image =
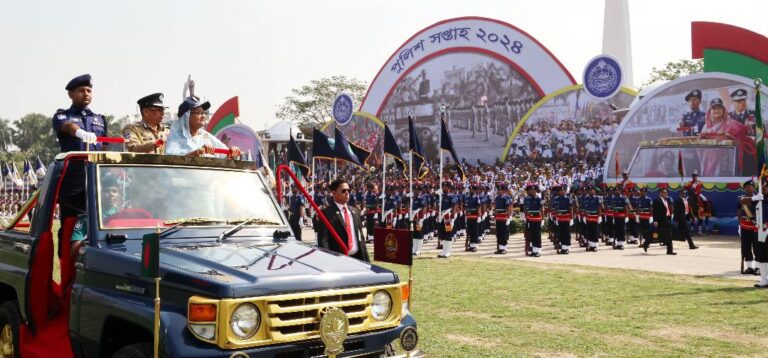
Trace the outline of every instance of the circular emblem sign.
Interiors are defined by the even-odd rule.
[[[352,118],[353,114],[353,102],[352,98],[349,94],[345,93],[341,93],[336,96],[334,101],[332,110],[335,121],[340,125],[345,125],[349,123]]]
[[[620,90],[623,77],[623,71],[620,63],[614,57],[607,55],[600,55],[589,61],[584,71],[584,75],[583,82],[586,93],[597,100],[605,100],[611,98]]]

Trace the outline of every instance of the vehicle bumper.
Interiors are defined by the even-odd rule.
[[[163,346],[165,357],[219,357],[226,358],[235,357],[239,358],[254,357],[307,358],[324,356],[324,345],[320,339],[236,350],[224,350],[212,345],[198,340],[193,337],[184,326],[181,335],[177,337],[166,336]],[[415,318],[409,313],[403,318],[398,326],[393,328],[357,334],[349,336],[344,343],[344,352],[336,357],[354,357],[383,351],[387,345],[399,338],[403,330],[407,327],[417,328]],[[168,333],[175,331],[179,332],[176,327],[169,327]]]

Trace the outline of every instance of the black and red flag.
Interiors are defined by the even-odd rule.
[[[141,276],[149,278],[155,278],[159,277],[159,233],[151,233],[143,236],[142,249]]]

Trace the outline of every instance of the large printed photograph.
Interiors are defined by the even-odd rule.
[[[632,180],[652,182],[667,181],[680,177],[680,168],[686,177],[695,172],[706,181],[733,182],[756,175],[755,124],[755,92],[752,80],[738,76],[719,73],[708,73],[690,76],[664,85],[649,94],[630,111],[612,144],[605,172],[607,178],[616,179],[615,171],[609,169],[617,159],[621,167],[627,169]]]
[[[403,152],[408,151],[408,114],[412,114],[418,135],[428,159],[438,158],[440,106],[446,106],[445,118],[460,160],[473,164],[494,162],[501,157],[505,143],[525,113],[542,97],[526,77],[512,65],[488,54],[464,53],[450,53],[436,57],[417,66],[397,84],[382,110],[381,119],[389,123]]]
[[[575,85],[542,100],[519,126],[508,144],[505,160],[513,163],[540,162],[546,163],[554,161],[587,163],[591,166],[601,167],[610,143],[625,113],[617,110],[627,108],[634,99],[634,91],[623,89],[608,100],[598,101],[587,95],[582,85]]]

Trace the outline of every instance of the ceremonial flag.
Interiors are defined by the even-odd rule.
[[[445,122],[441,118],[441,127],[440,146],[441,150],[448,151],[456,164],[461,176],[463,182],[467,179],[463,168],[460,161],[458,159],[450,134],[447,129]]]
[[[25,177],[28,184],[33,186],[37,185],[37,177],[35,173],[32,169],[32,166],[29,160],[25,159],[24,161],[23,170],[23,176]]]
[[[401,172],[405,172],[405,168],[406,166],[400,149],[394,137],[387,124],[385,124],[384,129],[385,133],[384,144],[384,154],[388,154],[394,158],[397,165]]]
[[[45,177],[46,173],[46,168],[44,164],[40,158],[36,157],[37,160],[35,168],[35,171],[39,178]]]
[[[313,158],[322,159],[335,159],[334,149],[330,143],[330,138],[321,131],[313,127]]]
[[[151,233],[143,236],[142,248],[141,276],[149,278],[154,278],[159,277],[159,233]]]
[[[365,166],[362,162],[357,156],[353,150],[348,139],[344,135],[341,131],[336,128],[335,133],[334,154],[335,158],[343,160],[359,166],[365,169]]]
[[[8,166],[6,162],[2,161],[3,162],[0,162],[2,178],[6,178],[9,177],[10,173],[9,167]]]
[[[367,159],[371,156],[371,152],[357,145],[353,142],[349,142],[350,147],[361,163],[366,163]]]
[[[680,175],[681,179],[684,178],[685,174],[682,152],[679,149],[678,162],[678,174]]]
[[[413,121],[411,116],[409,116],[409,144],[411,155],[411,160],[415,167],[416,171],[416,178],[421,179],[429,173],[429,169],[424,167],[425,157],[424,152],[414,126]]]
[[[376,227],[374,235],[374,260],[379,261],[410,266],[412,265],[412,247],[413,241],[411,238],[411,231],[400,229],[391,229]]]
[[[306,159],[298,146],[291,133],[290,136],[288,148],[288,159],[289,163],[296,165],[299,169],[304,177],[309,177],[310,167],[306,163]]]

